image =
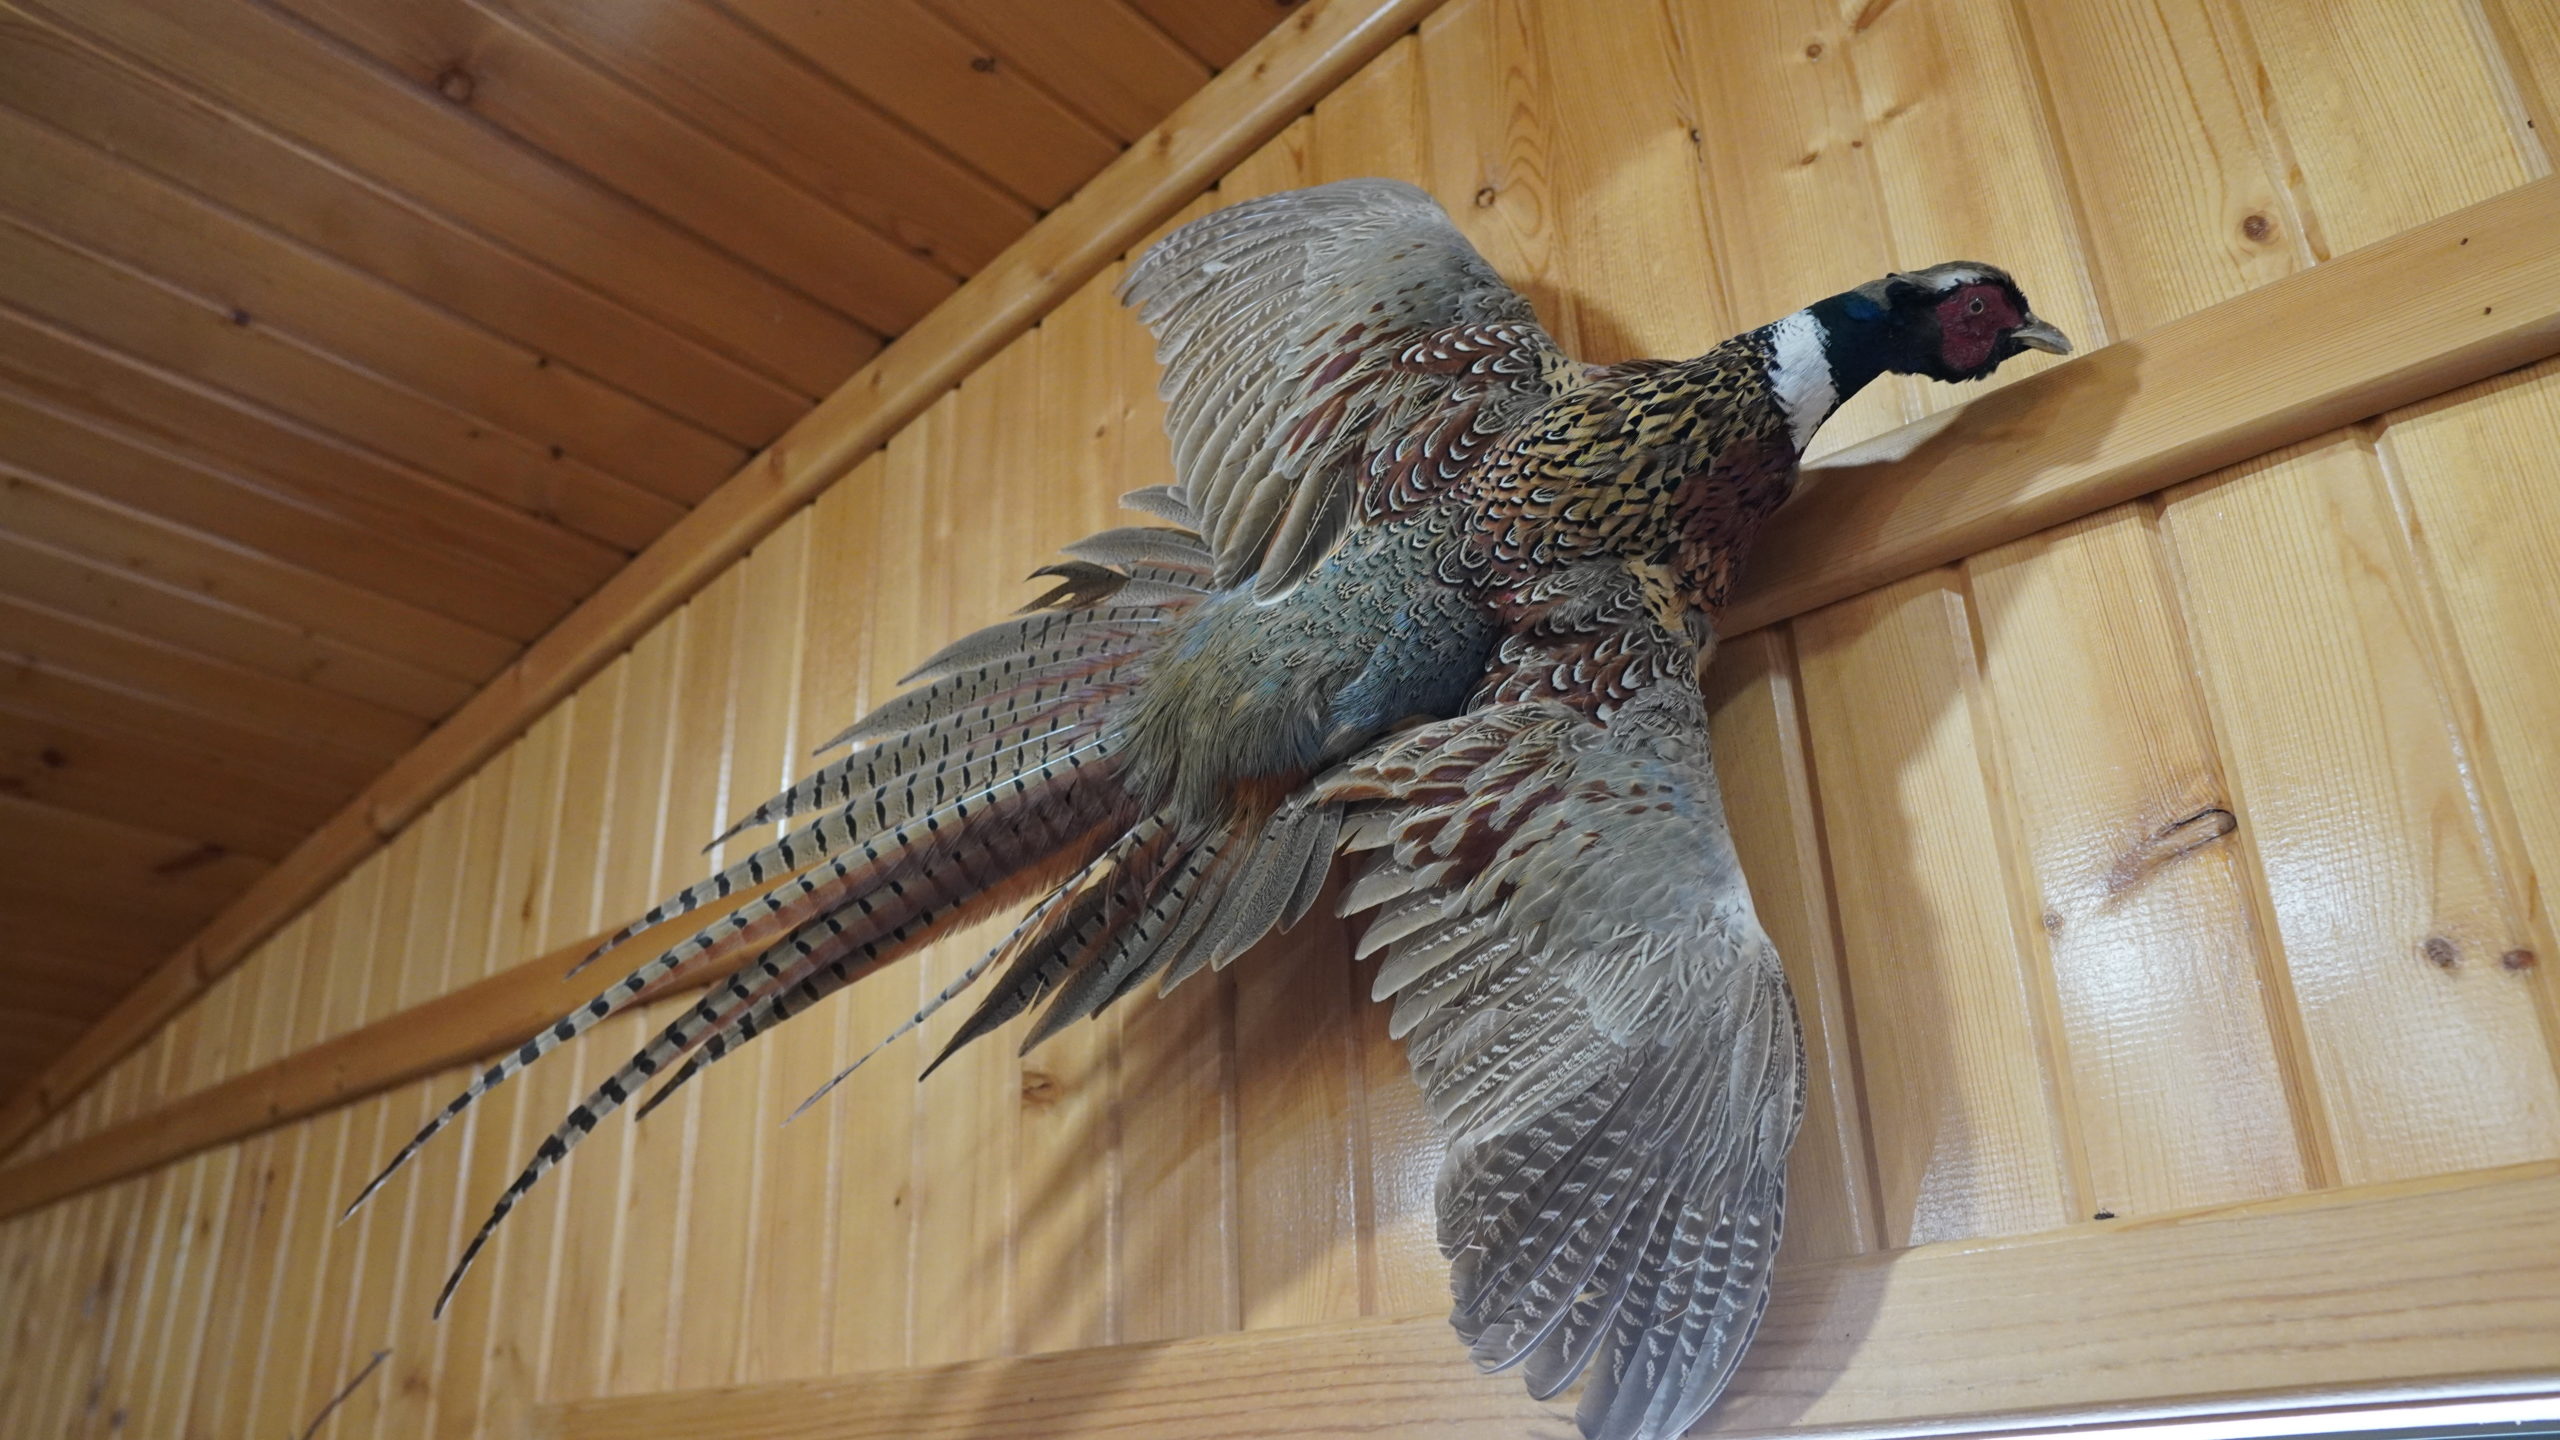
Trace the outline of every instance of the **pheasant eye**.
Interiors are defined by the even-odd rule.
[[[1969,316],[1978,316],[1986,309],[1986,301],[1978,295],[1971,298],[1967,304],[1965,313]]]

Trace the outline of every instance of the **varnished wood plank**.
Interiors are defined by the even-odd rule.
[[[264,886],[252,890],[197,942],[186,963],[220,971],[305,905],[357,860],[490,756],[527,721],[626,648],[728,561],[832,481],[988,354],[1017,335],[1246,152],[1430,11],[1437,0],[1326,0],[1285,21],[1258,62],[1203,90],[1160,127],[1161,140],[1134,148],[904,338],[896,355],[860,377],[703,505],[536,648],[385,774],[352,811],[340,813]],[[138,1004],[109,1039],[120,1038],[160,1014]],[[66,1099],[92,1071],[65,1071],[51,1077]],[[192,991],[182,977],[154,991],[157,1001]]]
[[[379,184],[416,198],[591,283],[622,301],[807,394],[824,392],[877,348],[872,334],[751,271],[612,193],[483,131],[436,94],[404,88],[272,12],[245,3],[167,4],[154,2],[106,11],[27,4],[61,25],[163,70],[228,109],[281,132]]]
[[[2053,117],[2055,136],[2090,244],[2090,273],[2115,333],[2134,335],[2300,269],[2312,256],[2246,59],[2216,22],[2214,0],[2109,0],[2105,3],[2022,6]]]
[[[540,26],[693,124],[761,161],[950,272],[966,276],[990,261],[1037,218],[1031,206],[722,12],[703,6],[663,6],[644,14],[568,0],[497,0],[497,8]]]
[[[459,622],[461,626],[521,641],[537,633],[569,603],[560,592],[478,562],[411,541],[397,529],[383,529],[266,491],[201,460],[131,434],[107,429],[0,381],[0,423],[8,426],[10,444],[0,466],[176,524]]]
[[[2038,531],[2271,449],[2545,356],[2560,346],[2560,258],[2541,238],[2560,220],[2560,180],[2545,179],[2233,299],[1847,452],[1809,474],[1808,491],[1772,522],[1724,624],[1734,633]]]
[[[94,938],[103,957],[126,955],[185,931],[268,867],[249,857],[207,851],[202,842],[61,810],[16,797],[0,796],[0,908],[11,916],[10,924],[42,946],[51,932]]]
[[[1801,618],[1794,624],[1818,794],[1839,898],[1845,968],[1858,1014],[1887,1020],[1858,1027],[1886,1245],[2034,1231],[2064,1223],[2077,1208],[2064,1143],[2065,1116],[2045,1067],[2038,998],[2040,958],[2018,929],[1982,752],[1994,739],[1985,733],[1974,639],[1964,597],[1950,577],[1931,573]]]
[[[0,529],[0,593],[94,624],[174,643],[199,656],[230,662],[271,677],[303,683],[334,695],[366,702],[419,720],[433,721],[469,694],[467,685],[185,590],[27,540]]]
[[[213,196],[250,219],[701,425],[739,445],[767,440],[806,407],[806,398],[426,207],[416,206],[264,128],[239,124],[216,106],[11,5],[0,10],[0,98],[168,180]]]
[[[2527,155],[2510,117],[2499,64],[2485,49],[2473,6],[2450,0],[2358,0],[2335,5],[2316,0],[2227,0],[2253,45],[2258,83],[2302,177],[2315,254],[2323,259],[2383,240],[2549,172],[2547,161]]]
[[[1717,768],[1733,838],[1750,884],[1756,912],[1787,970],[1804,1034],[1808,1072],[1806,1113],[1790,1163],[1783,1255],[1787,1261],[1836,1259],[1880,1248],[1880,1222],[1842,960],[1838,922],[1813,786],[1792,644],[1775,626],[1720,645],[1705,676]]]
[[[1851,57],[1852,14],[1828,0],[1679,0],[1673,10],[1700,140],[1696,143],[1717,259],[1737,325],[1759,324],[1892,269],[1890,248]],[[1913,417],[1907,385],[1888,379],[1871,386],[1826,423],[1817,445],[1824,450],[1860,440]]]
[[[2179,610],[2148,506],[2124,507],[1976,557],[1966,565],[1981,618],[1984,680],[1999,716],[1998,741],[2059,1003],[2058,1048],[2073,1077],[2075,1129],[2091,1178],[2088,1209],[2122,1217],[2295,1192],[2329,1181],[2331,1162],[2316,1111],[2297,1122],[2292,1098],[2306,1082],[2279,955],[2256,931],[2259,880],[2242,847],[2229,839],[2231,802],[2176,617]]]
[[[469,451],[472,466],[489,466],[488,450],[561,448],[579,463],[547,466],[560,492],[638,482],[683,501],[697,498],[744,457],[739,447],[414,297],[404,291],[257,226],[225,208],[9,109],[0,111],[0,204],[45,231],[149,275],[235,317],[245,316],[441,402],[501,433]],[[379,424],[365,424],[354,435],[375,444]]]
[[[2396,524],[2365,438],[2353,434],[2280,453],[2169,494],[2163,515],[2241,830],[2266,877],[2268,906],[2308,1042],[2311,1072],[2334,1135],[2340,1181],[2355,1184],[2549,1156],[2560,1151],[2560,1086],[2538,1015],[2537,976],[2503,967],[2497,958],[2525,943],[2509,880],[2471,795],[2469,757],[2448,707],[2442,664],[2394,533]]]
[[[933,13],[1002,64],[1009,64],[1055,95],[1081,118],[1122,144],[1134,141],[1208,80],[1210,68],[1120,0],[1061,6],[1038,0],[927,0]]]
[[[294,796],[225,770],[216,751],[186,749],[0,708],[0,792],[64,809],[212,843],[236,853],[271,861],[281,858],[335,804],[330,798]]]
[[[2517,90],[2529,142],[2522,146],[2529,160],[2538,149],[2546,169],[2560,157],[2560,91],[2560,15],[2536,0],[2487,0],[2480,9],[2496,45],[2496,58]]]
[[[1258,0],[1128,0],[1132,5],[1214,70],[1224,70],[1246,54],[1272,27],[1275,10],[1290,8]]]
[[[45,321],[85,334],[113,349],[255,402],[451,483],[528,513],[556,512],[568,527],[622,551],[643,546],[681,513],[682,507],[660,495],[604,474],[583,460],[542,446],[305,344],[242,307],[223,308],[202,295],[178,290],[117,265],[24,215],[0,211],[0,257],[11,271],[0,300]]]
[[[1953,1244],[1782,1271],[1768,1318],[1725,1399],[1697,1434],[1765,1434],[1844,1427],[1901,1432],[1929,1423],[2082,1424],[2146,1415],[2316,1407],[2296,1423],[2320,1429],[2317,1407],[2355,1407],[2366,1387],[2444,1385],[2543,1395],[2560,1356],[2560,1265],[2538,1235],[2560,1209],[2560,1177],[2539,1166],[2418,1193],[2347,1192],[2305,1204],[2194,1214],[2153,1225],[1993,1244]],[[657,1437],[1113,1437],[1117,1440],[1261,1440],[1356,1431],[1441,1440],[1497,1434],[1567,1440],[1574,1432],[1567,1412],[1529,1401],[1512,1375],[1478,1376],[1437,1317],[1371,1321],[712,1392],[557,1407],[543,1415],[544,1433],[560,1440]],[[2324,1255],[2359,1278],[2351,1287],[2302,1272],[2301,1256]]]
[[[968,38],[911,0],[874,0],[859,10],[794,5],[775,0],[738,0],[731,11],[1037,207],[1056,207],[1114,157],[1113,139],[1001,65],[977,65],[984,55]]]
[[[285,8],[382,63],[422,93],[435,93],[673,221],[792,288],[885,335],[901,331],[956,287],[952,275],[684,123],[565,52],[542,34],[465,0],[387,6],[364,0],[293,0]]]
[[[287,740],[380,761],[400,753],[426,731],[422,721],[371,703],[193,653],[185,648],[66,614],[0,593],[0,654],[158,699],[174,707]]]
[[[2560,679],[2550,647],[2537,643],[2542,621],[2560,611],[2560,500],[2547,482],[2548,460],[2560,438],[2560,365],[2548,362],[2388,416],[2381,448],[2398,518],[2412,545],[2415,575],[2449,633],[2448,693],[2481,779],[2481,801],[2515,885],[2509,902],[2536,943],[2529,951],[2500,956],[2500,963],[2530,969],[2560,953],[2552,938],[2551,899],[2533,877],[2560,876],[2560,749],[2550,744],[2545,719],[2560,700]],[[2552,1029],[2544,981],[2546,1034]]]

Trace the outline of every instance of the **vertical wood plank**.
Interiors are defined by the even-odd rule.
[[[2373,242],[2512,187],[2549,168],[2543,156],[2528,153],[2510,113],[2506,76],[2483,47],[2485,36],[2467,0],[2227,0],[2246,25],[2269,108],[2296,165],[2312,212],[2314,250],[2322,259]]]
[[[2560,1097],[2537,1017],[2534,977],[2502,968],[2497,959],[2520,942],[2466,777],[2469,767],[2454,728],[2371,454],[2360,435],[2312,443],[2171,491],[2163,513],[2242,832],[2254,844],[2306,1031],[2313,1070],[2337,1140],[2339,1181],[2354,1184],[2546,1157],[2560,1147]]]
[[[2298,1135],[2289,1092],[2300,1080],[2279,963],[2260,943],[2245,852],[2227,841],[2229,802],[2148,507],[2120,507],[1968,561],[1982,631],[1984,682],[1999,711],[1999,739],[2060,1008],[2062,1050],[2071,1069],[2076,1126],[2091,1175],[2090,1210],[2120,1217],[2300,1191],[2330,1173],[2324,1134]]]
[[[2048,1228],[2074,1212],[2054,1098],[2043,1062],[2029,954],[2007,894],[2000,826],[1986,793],[1974,644],[1963,595],[1950,575],[1937,571],[1804,616],[1795,625],[1819,798],[1840,902],[1844,955],[1857,1014],[1891,1018],[1858,1031],[1887,1246]]]
[[[1734,840],[1751,888],[1755,908],[1787,971],[1804,1033],[1808,1073],[1806,1114],[1789,1167],[1784,1255],[1789,1261],[1837,1258],[1877,1249],[1880,1229],[1836,918],[1812,781],[1792,646],[1784,630],[1769,627],[1719,645],[1705,678],[1715,763]]]
[[[2131,336],[2292,272],[2310,261],[2310,252],[2245,62],[2216,22],[2211,0],[2098,0],[2068,5],[2021,4],[2051,107],[2054,131],[2090,242],[2091,273],[2115,333]]]

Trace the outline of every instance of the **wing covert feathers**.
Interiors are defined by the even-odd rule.
[[[1180,499],[1216,559],[1212,582],[1222,588],[1250,576],[1265,599],[1288,590],[1333,548],[1353,520],[1357,495],[1377,461],[1411,428],[1469,411],[1490,432],[1551,397],[1578,370],[1539,327],[1528,303],[1485,262],[1428,194],[1402,182],[1364,178],[1267,196],[1220,210],[1171,233],[1131,267],[1120,292],[1156,334]]]
[[[1449,1151],[1440,1180],[1440,1239],[1452,1263],[1453,1324],[1485,1369],[1515,1366],[1542,1399],[1589,1371],[1578,1417],[1585,1434],[1610,1440],[1663,1440],[1680,1433],[1721,1393],[1762,1311],[1779,1234],[1785,1158],[1801,1116],[1803,1077],[1797,1020],[1773,951],[1752,915],[1706,758],[1703,707],[1692,687],[1667,682],[1644,693],[1603,727],[1558,704],[1509,703],[1415,730],[1376,747],[1318,783],[1317,797],[1348,807],[1346,847],[1364,856],[1343,908],[1376,910],[1360,946],[1384,955],[1375,981]]]

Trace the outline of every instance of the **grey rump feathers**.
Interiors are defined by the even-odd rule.
[[[647,939],[651,958],[481,1073],[356,1199],[361,1201],[481,1095],[672,979],[710,982],[545,1138],[462,1254],[444,1298],[513,1207],[614,1109],[646,1110],[775,1026],[958,926],[1028,901],[1013,930],[897,1032],[975,996],[935,1062],[1019,1019],[1026,1048],[1138,991],[1228,965],[1314,904],[1340,851],[1357,857],[1344,901],[1447,1152],[1437,1204],[1458,1332],[1485,1368],[1517,1367],[1540,1397],[1587,1376],[1578,1419],[1594,1440],[1669,1440],[1722,1391],[1765,1305],[1804,1082],[1797,1026],[1782,974],[1748,902],[1708,760],[1695,644],[1821,419],[1876,372],[1979,376],[2019,349],[2061,347],[2004,274],[1977,266],[1890,277],[1683,360],[1589,367],[1570,359],[1425,193],[1370,179],[1255,199],[1184,226],[1130,266],[1122,296],[1156,333],[1177,482],[1124,497],[1150,519],[1071,543],[1030,606],[927,657],[895,696],[821,747],[824,763],[715,839],[773,835],[627,925],[597,955]]]

